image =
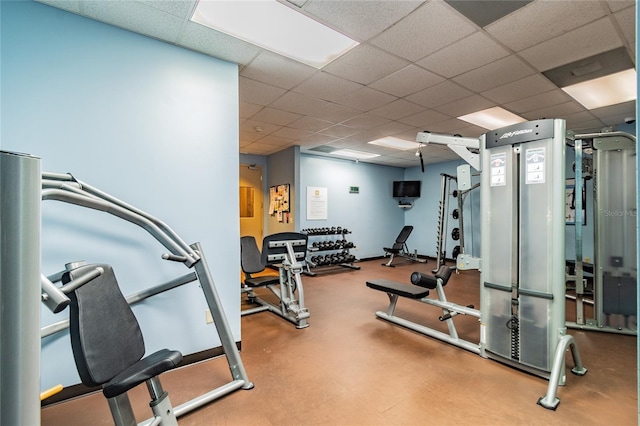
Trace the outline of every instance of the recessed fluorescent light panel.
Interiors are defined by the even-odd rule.
[[[373,154],[355,150],[345,149],[340,150],[332,151],[331,155],[336,155],[359,159],[368,159],[380,156],[378,154]]]
[[[401,139],[393,137],[387,137],[368,142],[370,144],[382,146],[400,150],[413,150],[418,148],[419,144],[412,141],[408,141]]]
[[[458,117],[456,118],[484,128],[491,130],[497,129],[514,124],[525,122],[527,120],[500,107],[495,107]]]
[[[581,104],[588,109],[593,109],[635,100],[637,88],[636,71],[632,69],[627,70],[591,80],[586,81],[562,88],[568,94]]]
[[[274,0],[237,0],[233,1],[215,0],[200,0],[190,20],[298,61],[317,68],[321,68],[359,44],[359,43],[287,6]]]

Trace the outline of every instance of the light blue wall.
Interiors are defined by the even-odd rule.
[[[407,168],[405,174],[405,180],[422,180],[422,186],[421,197],[415,201],[414,206],[406,212],[405,221],[406,225],[414,225],[414,230],[408,242],[409,250],[417,250],[419,254],[433,257],[437,257],[437,243],[439,208],[441,197],[442,178],[441,174],[445,173],[451,176],[457,176],[457,166],[467,163],[461,160],[434,164],[426,164],[424,174],[419,167]],[[468,193],[464,200],[463,210],[465,243],[465,253],[480,257],[480,188],[476,188]],[[451,239],[451,231],[456,227],[460,228],[460,222],[452,217],[451,213],[458,207],[458,200],[452,196],[453,191],[457,189],[457,181],[450,181],[448,188],[446,214],[444,218],[445,234],[446,241],[443,248],[446,252],[446,257],[450,259],[454,247],[461,242]],[[479,182],[479,176],[473,176],[475,171],[472,167],[472,185]]]
[[[188,243],[201,242],[236,341],[240,340],[239,294],[238,129],[238,89],[237,66],[33,2],[2,2],[2,80],[1,141],[3,150],[26,152],[42,158],[42,171],[73,173],[76,177],[163,220]],[[166,249],[139,228],[107,214],[52,201],[43,202],[42,271],[47,275],[62,270],[66,262],[77,260],[112,263],[125,295],[150,287],[190,272],[184,265],[160,259]],[[142,327],[149,352],[166,346],[188,354],[220,346],[214,325],[205,325],[205,301],[197,283],[156,296],[134,308]],[[67,332],[43,340],[42,363],[42,389],[60,383],[66,386],[79,382],[71,354]],[[63,319],[67,314],[55,315],[43,308],[40,316],[44,325]]]
[[[300,181],[300,221],[297,229],[338,226],[349,229],[353,233],[346,238],[357,245],[357,249],[351,253],[359,258],[375,257],[384,255],[383,248],[393,243],[404,224],[404,212],[397,207],[397,202],[392,197],[392,181],[404,179],[404,169],[344,160],[338,160],[321,157],[302,155],[300,161],[301,176]],[[328,220],[307,220],[306,192],[308,187],[318,187],[327,188],[328,202]],[[359,193],[355,194],[348,192],[351,186],[359,186]]]

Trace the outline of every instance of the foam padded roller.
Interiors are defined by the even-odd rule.
[[[452,273],[452,269],[446,265],[442,265],[435,274],[434,274],[436,278],[438,278],[442,280],[442,284],[444,287],[447,283]]]
[[[437,286],[437,281],[436,277],[429,275],[424,275],[419,272],[413,272],[411,275],[411,283],[418,286],[424,287],[430,289],[435,289]]]

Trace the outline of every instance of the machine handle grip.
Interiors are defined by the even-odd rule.
[[[174,261],[176,262],[185,263],[187,260],[188,259],[184,256],[180,256],[168,253],[165,253],[161,255],[164,260]]]

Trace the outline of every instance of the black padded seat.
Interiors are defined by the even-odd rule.
[[[91,264],[81,266],[65,273],[61,282],[66,283],[100,267],[103,270],[102,274],[70,293],[70,335],[74,358],[82,383],[88,386],[102,386],[105,397],[110,398],[120,395],[140,384],[178,366],[182,359],[182,355],[179,351],[162,349],[144,358],[145,348],[142,333],[137,320],[121,291],[111,266],[104,264]]]
[[[240,238],[241,248],[241,268],[245,275],[244,284],[252,288],[275,284],[279,284],[280,280],[279,276],[275,275],[271,275],[253,276],[253,275],[264,271],[266,268],[262,261],[262,255],[255,239],[253,236],[244,236]]]
[[[401,231],[397,237],[392,247],[383,247],[383,250],[388,253],[397,254],[404,250],[406,246],[406,242],[413,230],[413,226],[408,225],[403,227]]]
[[[376,279],[378,280],[367,281],[366,285],[373,289],[413,299],[420,299],[429,295],[429,290],[423,287],[404,284],[382,279]]]

